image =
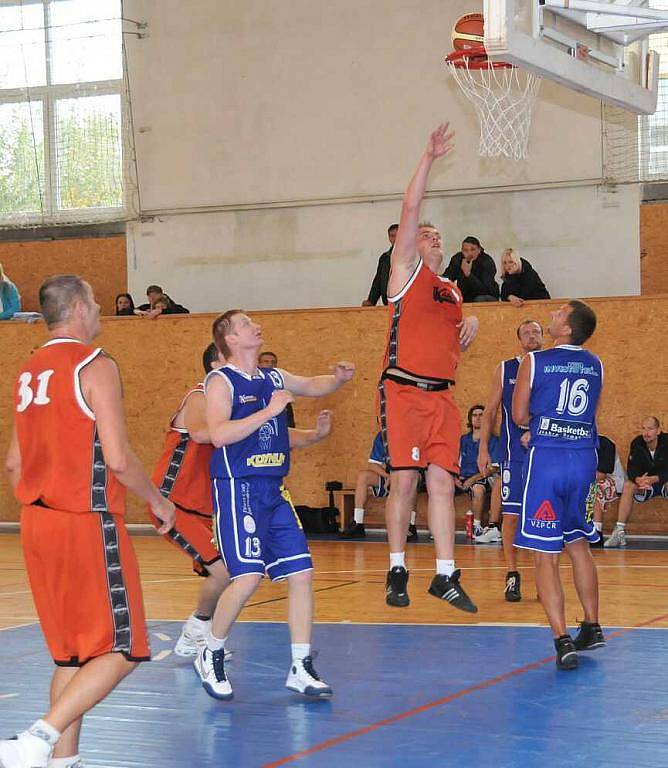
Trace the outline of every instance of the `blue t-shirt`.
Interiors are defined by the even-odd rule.
[[[603,380],[603,368],[600,359],[592,353],[578,346],[570,345],[560,345],[551,349],[529,353],[531,390],[529,402],[531,442],[531,447],[566,447],[570,450],[598,448],[598,439],[595,418]]]
[[[501,362],[502,400],[502,413],[499,446],[499,456],[500,462],[510,462],[523,461],[527,452],[520,442],[521,437],[525,430],[521,429],[514,421],[512,417],[512,399],[520,363],[518,356]]]
[[[460,441],[460,476],[467,478],[479,473],[477,464],[479,449],[479,440],[474,440],[472,430],[461,436]],[[496,435],[490,435],[488,446],[489,455],[492,461],[496,461],[499,454],[499,449],[498,445],[499,439]]]
[[[290,463],[289,435],[285,410],[276,417],[270,419],[245,438],[235,443],[214,449],[210,465],[212,478],[243,478],[259,476],[283,477],[288,474]],[[228,364],[209,373],[205,382],[205,388],[213,376],[221,376],[228,384],[232,400],[231,420],[243,419],[263,409],[268,405],[275,390],[284,388],[283,378],[277,369],[259,369],[251,376],[232,365]]]

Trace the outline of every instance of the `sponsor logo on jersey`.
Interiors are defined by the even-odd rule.
[[[433,301],[440,303],[447,303],[456,304],[457,302],[455,297],[452,292],[451,288],[439,288],[435,286],[433,288]]]
[[[239,398],[239,403],[243,405],[243,404],[257,402],[257,397],[253,395],[240,395]]]
[[[530,521],[532,527],[540,529],[556,530],[557,526],[557,518],[550,501],[544,500],[540,505]]]
[[[243,519],[243,523],[244,529],[247,533],[252,534],[256,531],[256,524],[253,517],[250,515],[245,515]]]
[[[548,417],[541,417],[537,432],[538,436],[570,440],[577,440],[590,439],[592,436],[592,426],[581,422],[572,422],[564,420],[552,419]]]
[[[276,432],[276,431],[270,422],[266,422],[258,429],[258,437],[260,450],[269,452],[270,451],[272,438]]]
[[[576,361],[572,361],[562,364],[546,364],[542,367],[545,374],[557,373],[561,374],[565,373],[567,374],[586,375],[598,378],[599,377],[599,373],[595,366],[590,365],[586,365],[582,362]]]
[[[280,452],[276,452],[272,453],[255,454],[246,459],[247,466],[258,468],[259,467],[280,467],[285,463],[286,457],[284,453]]]

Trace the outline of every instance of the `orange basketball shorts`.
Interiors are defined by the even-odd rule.
[[[137,559],[122,517],[105,512],[73,513],[29,504],[21,509],[21,539],[27,571],[37,612],[47,645],[56,664],[63,666],[79,666],[93,658],[118,651],[131,661],[150,660],[150,653]]]
[[[208,576],[207,566],[222,559],[213,542],[212,517],[188,511],[176,506],[175,526],[165,535],[166,539],[192,559],[194,572],[204,577]],[[155,516],[150,515],[152,523],[158,529],[162,523]]]
[[[435,391],[431,392],[385,379],[379,383],[379,417],[388,455],[388,462],[392,470],[409,469],[425,469],[433,463],[454,474],[459,474],[460,414],[450,390]]]

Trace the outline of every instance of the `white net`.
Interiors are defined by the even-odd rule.
[[[10,228],[89,223],[127,219],[135,216],[134,155],[131,139],[129,103],[123,65],[123,25],[120,0],[11,0],[0,3],[0,227]]]
[[[475,108],[480,124],[479,154],[484,157],[504,157],[517,161],[526,159],[528,155],[528,141],[533,107],[541,80],[530,72],[509,66],[494,66],[492,62],[483,63],[466,55],[453,60],[446,60],[446,64],[463,93]]]

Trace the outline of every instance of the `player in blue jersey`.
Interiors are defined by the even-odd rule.
[[[294,395],[317,397],[332,393],[353,377],[355,367],[349,363],[337,363],[332,376],[300,377],[279,369],[258,369],[258,357],[263,340],[260,327],[241,310],[230,310],[217,318],[213,325],[213,339],[228,363],[209,374],[206,381],[206,414],[210,438],[215,448],[211,463],[212,488],[214,505],[214,533],[232,582],[219,599],[205,647],[200,650],[194,663],[207,693],[218,699],[231,699],[233,692],[225,671],[224,654],[227,637],[243,606],[256,590],[265,573],[274,581],[288,579],[288,621],[292,645],[292,662],[285,686],[296,692],[319,697],[332,695],[332,688],[319,678],[314,668],[311,653],[311,641],[313,606],[311,557],[305,537],[283,482],[289,470],[290,455],[286,405],[294,400]]]
[[[512,420],[512,398],[518,370],[523,356],[530,352],[540,351],[543,345],[543,327],[536,321],[527,319],[520,324],[516,331],[522,355],[501,362],[496,368],[482,421],[478,459],[478,467],[481,473],[490,474],[495,459],[501,462],[501,508],[503,513],[502,538],[507,571],[505,589],[505,599],[511,602],[521,601],[520,574],[518,570],[516,549],[513,544],[522,500],[524,466],[528,448],[522,443],[522,436],[527,431]],[[489,445],[499,406],[502,411],[499,445],[500,450],[497,456],[490,457]],[[500,539],[497,522],[490,519],[489,527],[475,541],[483,544]]]
[[[598,621],[598,583],[596,567],[588,544],[599,539],[587,501],[595,486],[598,442],[596,413],[603,385],[603,368],[599,357],[581,347],[596,329],[596,315],[587,304],[573,300],[553,312],[549,330],[555,344],[551,349],[529,353],[520,364],[512,402],[512,417],[516,424],[529,424],[530,437],[520,518],[514,546],[534,551],[535,573],[537,590],[553,632],[557,667],[561,669],[575,669],[578,664],[577,650],[588,650],[605,645],[605,640]],[[563,591],[559,571],[559,556],[564,546],[571,559],[576,590],[584,611],[584,620],[574,641],[567,632]]]

